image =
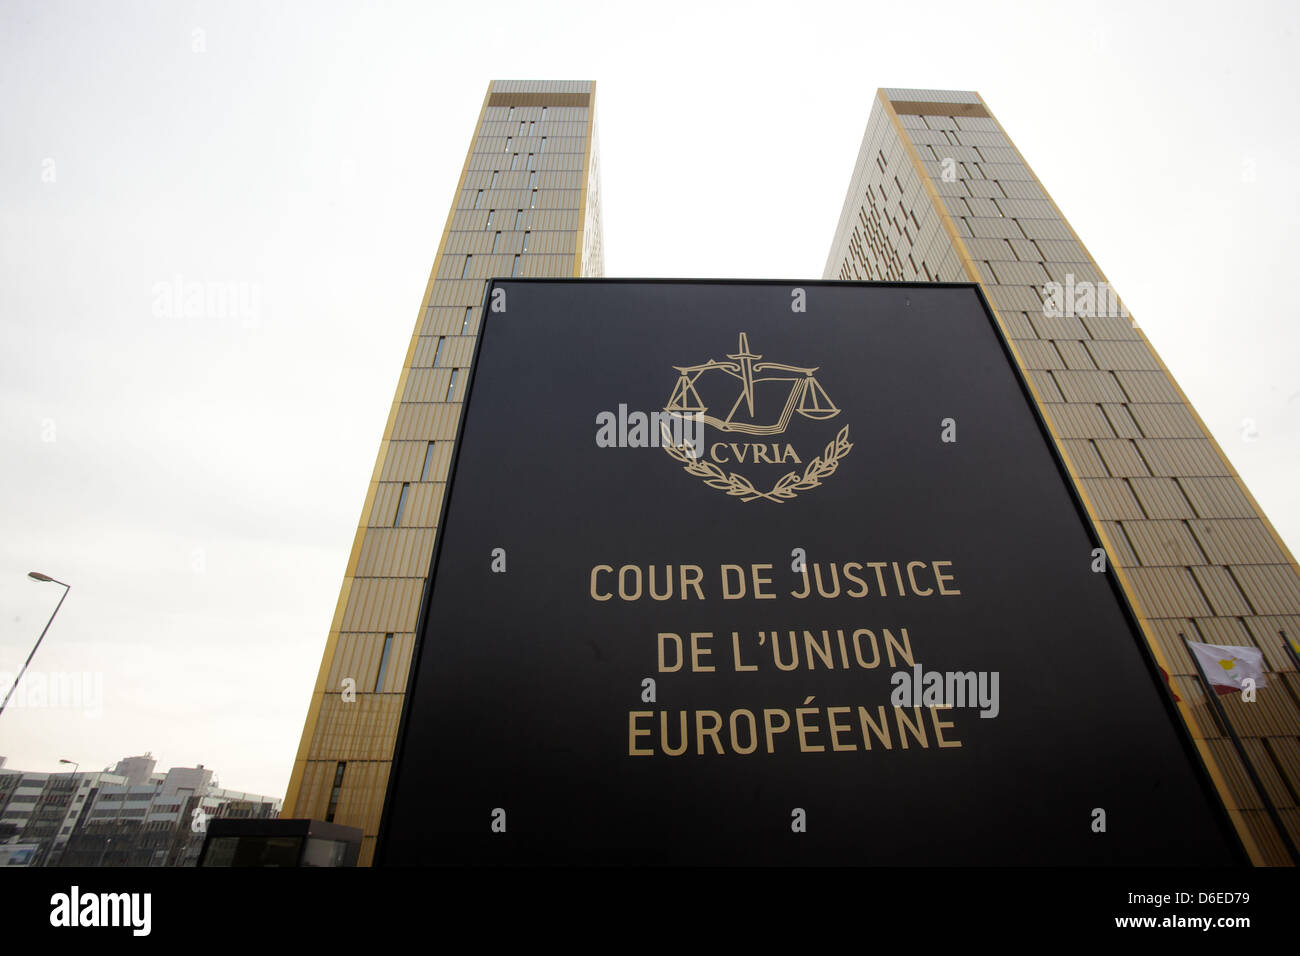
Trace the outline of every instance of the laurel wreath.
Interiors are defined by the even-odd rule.
[[[836,471],[840,462],[854,446],[848,440],[849,426],[845,426],[825,448],[822,454],[808,463],[802,475],[793,471],[786,474],[768,491],[760,491],[743,475],[733,472],[725,472],[712,462],[689,456],[687,444],[673,445],[668,429],[661,423],[661,443],[667,453],[683,465],[687,473],[704,480],[706,484],[747,502],[761,498],[779,503],[794,498],[801,492],[815,488]]]

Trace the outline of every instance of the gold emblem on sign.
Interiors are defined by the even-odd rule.
[[[746,332],[739,335],[738,352],[726,355],[727,361],[709,360],[703,364],[674,367],[679,376],[664,411],[696,425],[706,425],[725,433],[765,438],[785,435],[797,417],[815,422],[833,419],[841,414],[815,376],[819,368],[760,361],[764,356],[751,352]],[[832,474],[853,446],[848,440],[849,428],[846,424],[801,471],[788,471],[765,492],[743,473],[719,467],[731,463],[765,464],[804,463],[797,450],[789,441],[745,442],[673,443],[671,430],[661,422],[661,446],[692,475],[710,486],[745,501],[763,499],[780,502],[817,487]]]

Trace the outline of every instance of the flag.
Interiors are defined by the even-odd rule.
[[[1263,655],[1259,649],[1252,647],[1214,645],[1188,641],[1188,645],[1193,651],[1201,669],[1210,684],[1218,694],[1223,695],[1241,691],[1244,679],[1253,679],[1255,688],[1267,687],[1264,676]]]
[[[1174,690],[1170,676],[1166,670],[1162,667],[1159,667],[1161,673],[1172,695],[1175,702],[1181,702],[1181,699]]]

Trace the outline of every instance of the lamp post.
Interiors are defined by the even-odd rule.
[[[72,774],[72,791],[74,795],[79,791],[80,783],[78,778],[79,762],[59,757],[59,764],[70,764],[74,766]],[[62,844],[59,843],[60,835],[56,835],[54,845],[51,852],[58,849],[60,861],[67,852],[69,838],[64,837]],[[75,808],[76,796],[70,796],[68,808],[63,819],[66,821],[67,817]]]
[[[26,670],[49,629],[50,625],[70,590],[70,585],[39,572],[33,571],[27,575],[35,581],[57,583],[65,589],[41,634],[19,673],[13,685],[5,696],[4,701],[0,703],[0,714],[3,714],[5,708],[24,675]]]

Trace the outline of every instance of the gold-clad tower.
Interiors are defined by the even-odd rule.
[[[977,92],[882,88],[873,107],[823,276],[829,279],[980,282],[1050,428],[1157,661],[1171,676],[1181,714],[1252,860],[1258,865],[1290,865],[1292,859],[1275,819],[1300,847],[1300,679],[1286,642],[1300,643],[1300,568],[1224,454],[1072,228]],[[1204,643],[1260,648],[1266,665],[1268,686],[1250,703],[1237,694],[1221,698],[1230,729],[1207,700],[1181,636]],[[1227,731],[1237,735],[1265,792],[1257,790]]]
[[[489,84],[417,317],[366,495],[285,800],[283,816],[322,819],[363,829],[362,866],[372,860],[413,649],[423,581],[427,573],[487,280],[500,276],[599,276],[603,274],[599,178],[595,129],[595,83],[587,81],[495,81]]]

